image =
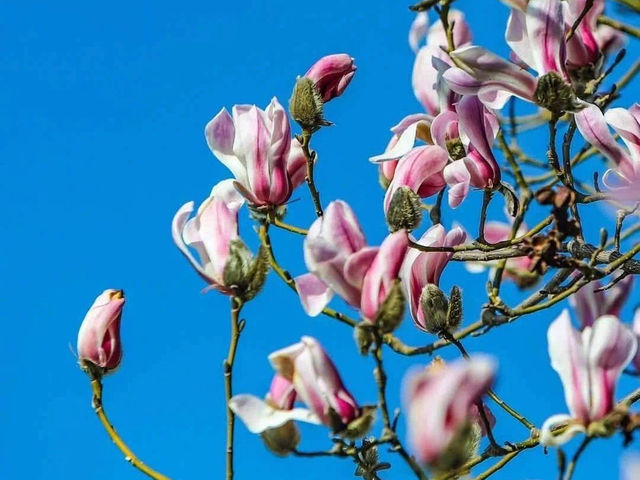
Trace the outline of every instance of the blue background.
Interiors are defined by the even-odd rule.
[[[385,234],[376,169],[366,159],[384,149],[390,127],[407,114],[422,111],[409,86],[413,55],[406,42],[412,16],[404,2],[325,0],[321,2],[115,2],[5,2],[0,17],[0,164],[0,192],[3,208],[1,316],[4,326],[0,341],[0,477],[10,479],[141,479],[107,438],[90,407],[90,388],[68,345],[75,345],[77,328],[94,297],[106,288],[124,288],[128,298],[122,328],[125,357],[120,371],[105,380],[105,406],[118,431],[144,461],[176,479],[222,478],[224,467],[224,415],[221,364],[228,342],[228,299],[214,292],[202,295],[203,283],[174,247],[168,230],[176,208],[189,200],[203,201],[212,185],[229,174],[209,151],[203,137],[204,124],[223,107],[242,102],[265,106],[274,94],[285,104],[296,76],[323,54],[346,51],[356,58],[358,73],[344,96],[327,106],[326,116],[337,124],[313,137],[320,158],[316,177],[325,204],[338,197],[348,201],[360,217],[371,244],[378,244]],[[344,381],[363,404],[376,401],[371,359],[357,355],[349,329],[326,317],[306,318],[296,297],[272,274],[262,295],[243,311],[247,322],[236,363],[235,391],[264,395],[271,376],[266,354],[307,334],[318,337],[343,371]],[[493,353],[500,361],[498,392],[539,426],[548,415],[566,411],[560,382],[548,363],[546,329],[557,310],[531,316],[466,343],[469,350]],[[349,478],[355,467],[346,459],[279,459],[266,451],[260,440],[238,424],[236,477]],[[456,3],[466,11],[477,42],[506,55],[503,33],[508,10],[498,2],[462,1]],[[617,478],[620,438],[595,442],[578,467],[577,478]],[[555,479],[555,454],[544,455],[540,448],[523,453],[493,479]],[[465,291],[466,323],[476,320],[484,295],[484,275],[467,274],[461,265],[451,264],[443,276],[445,289],[457,281]],[[281,262],[295,274],[304,273],[300,238],[275,230],[272,237]],[[395,358],[389,362],[391,408],[400,405],[399,383],[409,366],[427,363],[430,358]],[[314,214],[305,187],[295,193],[288,222],[309,226]],[[496,408],[498,440],[525,440],[527,431]],[[314,450],[329,446],[325,428],[304,426],[301,449]],[[454,215],[473,232],[477,223],[479,194],[475,193]],[[406,321],[398,334],[410,344],[433,341]],[[588,217],[590,240],[597,241],[596,229],[611,217],[593,207]],[[258,246],[245,209],[240,222],[248,244]],[[395,469],[382,478],[404,478],[408,472],[399,458],[393,457]],[[542,159],[541,138],[525,141],[530,152]],[[521,295],[507,283],[504,297],[513,305]],[[624,378],[619,395],[636,388],[638,379]],[[638,81],[627,92],[626,106],[638,94]],[[491,216],[503,220],[500,202],[496,200]],[[450,227],[454,216],[447,210],[444,222]],[[457,352],[446,350],[441,355],[453,359]]]

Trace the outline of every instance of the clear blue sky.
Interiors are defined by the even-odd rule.
[[[185,201],[205,199],[212,185],[229,174],[208,150],[203,137],[204,124],[223,107],[238,103],[266,105],[273,95],[286,103],[295,77],[323,54],[346,51],[356,58],[358,73],[345,95],[327,106],[327,117],[337,124],[313,138],[320,157],[316,175],[324,203],[337,197],[348,201],[359,215],[371,243],[378,243],[385,235],[376,170],[366,159],[384,149],[390,127],[406,114],[421,111],[409,85],[413,56],[405,40],[412,17],[404,2],[324,0],[320,2],[260,1],[222,2],[114,2],[7,2],[0,16],[0,156],[4,235],[0,237],[2,288],[0,315],[5,326],[0,341],[3,363],[0,375],[0,477],[8,479],[142,479],[109,441],[90,407],[90,387],[68,347],[75,344],[77,328],[94,297],[106,288],[124,288],[128,299],[122,327],[125,356],[121,370],[105,380],[105,406],[115,426],[143,460],[177,480],[223,477],[224,417],[221,365],[228,339],[228,299],[214,292],[201,295],[202,282],[172,244],[169,229],[173,214]],[[266,355],[308,333],[319,338],[339,365],[344,364],[344,381],[363,404],[376,400],[371,359],[357,355],[349,329],[326,318],[307,319],[296,297],[272,274],[261,297],[246,308],[247,327],[239,349],[234,390],[263,395],[272,376]],[[488,336],[467,341],[469,350],[493,353],[500,361],[498,392],[538,425],[550,414],[566,412],[560,382],[548,363],[545,329],[558,310],[525,318]],[[237,426],[237,478],[273,477],[309,479],[350,478],[355,467],[347,460],[278,459],[267,452],[258,438]],[[501,52],[507,9],[496,1],[461,1],[478,41]],[[617,478],[620,438],[596,442],[580,464],[577,478]],[[493,478],[500,480],[555,478],[555,454],[536,449],[525,453]],[[457,281],[465,291],[466,323],[477,319],[486,277],[468,274],[456,263],[444,273],[445,288]],[[304,272],[300,240],[274,231],[275,250],[294,275]],[[429,358],[400,358],[389,363],[391,407],[399,405],[399,383],[406,369]],[[528,434],[523,428],[495,408],[498,440],[523,440]],[[299,189],[300,202],[291,204],[289,222],[306,227],[314,216],[306,190]],[[303,450],[327,447],[326,429],[303,426]],[[455,219],[473,229],[477,221],[477,193],[455,212]],[[398,334],[411,343],[432,341],[407,321]],[[245,212],[242,221],[247,242],[255,249],[256,240]],[[606,216],[591,209],[591,239]],[[397,469],[382,478],[403,478],[407,470],[394,458]],[[637,378],[623,380],[620,395],[637,386]],[[511,284],[504,289],[511,304],[519,298]],[[630,89],[629,103],[639,92],[637,81]],[[450,226],[454,216],[445,212],[445,223]],[[500,205],[496,205],[494,218],[501,218]]]

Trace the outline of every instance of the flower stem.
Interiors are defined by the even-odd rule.
[[[241,323],[239,317],[243,304],[241,299],[235,296],[231,298],[231,336],[229,346],[228,354],[223,364],[224,372],[226,407],[227,411],[226,446],[226,479],[229,480],[233,479],[234,470],[233,469],[233,454],[234,432],[235,416],[229,406],[229,402],[232,396],[232,372],[238,343],[241,332]]]
[[[93,377],[91,381],[91,385],[93,393],[92,406],[95,412],[112,441],[125,456],[125,460],[131,464],[140,471],[149,477],[156,480],[170,480],[168,477],[154,470],[141,461],[123,441],[110,422],[103,407],[102,396],[103,387],[100,378]]]
[[[306,181],[313,200],[316,215],[320,218],[323,214],[319,193],[314,182],[314,166],[316,153],[310,150],[310,142],[312,134],[309,130],[303,130],[301,146],[306,160]]]

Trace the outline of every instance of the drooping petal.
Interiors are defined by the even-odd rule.
[[[260,433],[266,430],[278,427],[291,420],[296,420],[314,424],[319,424],[321,423],[317,416],[310,410],[303,408],[296,408],[288,410],[283,410],[274,408],[262,400],[254,396],[246,394],[242,394],[233,396],[229,401],[229,407],[243,422],[251,433]]]
[[[420,42],[425,38],[428,26],[428,17],[426,12],[418,12],[411,25],[409,32],[409,44],[412,50],[417,53],[419,49]]]
[[[226,109],[222,108],[220,112],[205,126],[205,136],[208,146],[214,154],[232,173],[237,180],[244,184],[247,182],[246,168],[243,158],[239,158],[235,155],[233,147],[236,133],[233,119]]]
[[[633,116],[633,107],[628,110],[621,108],[611,108],[603,115],[606,120],[622,138],[628,148],[635,165],[640,164],[640,115]],[[636,166],[636,171],[640,171],[640,167]],[[640,108],[636,103],[635,108]]]
[[[579,423],[572,422],[571,416],[566,414],[556,414],[548,418],[544,423],[540,431],[540,444],[546,447],[562,445],[566,443],[579,433],[585,433],[586,429],[585,426]],[[556,427],[564,424],[568,423],[567,427],[561,434],[555,435],[552,432]]]
[[[303,307],[306,313],[313,317],[319,315],[330,301],[334,294],[333,290],[328,286],[319,278],[314,273],[308,273],[299,276],[294,279],[295,285]]]
[[[535,67],[535,61],[527,32],[526,21],[526,17],[525,12],[517,8],[512,8],[508,21],[505,38],[510,47],[520,60],[531,67]]]
[[[459,159],[449,164],[445,167],[443,172],[445,181],[449,187],[448,196],[448,203],[451,208],[455,208],[460,205],[467,195],[469,191],[470,181],[470,175],[463,159]]]

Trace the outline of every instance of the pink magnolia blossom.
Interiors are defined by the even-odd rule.
[[[452,256],[454,252],[423,252],[413,248],[408,251],[403,264],[400,275],[405,296],[408,300],[411,315],[416,325],[421,329],[426,331],[426,320],[420,306],[420,297],[426,285],[431,284],[438,286],[442,272]],[[465,231],[457,227],[447,233],[442,225],[438,224],[427,230],[417,243],[424,246],[433,247],[451,247],[464,243],[466,239]]]
[[[404,400],[407,411],[407,428],[410,445],[417,459],[423,464],[434,465],[445,455],[452,441],[461,430],[471,422],[478,424],[478,412],[477,405],[494,382],[496,366],[494,361],[484,356],[474,356],[469,360],[460,360],[436,369],[426,369],[410,374],[405,381]]]
[[[270,362],[278,374],[291,382],[300,400],[305,403],[322,424],[334,428],[336,418],[345,427],[354,420],[360,417],[362,411],[357,402],[345,387],[335,366],[332,361],[318,341],[314,338],[305,335],[300,342],[272,353],[269,357]],[[339,431],[343,428],[338,427],[335,431]]]
[[[596,105],[589,105],[580,112],[575,115],[576,124],[583,137],[606,157],[615,164],[615,168],[607,170],[603,177],[603,182],[612,192],[615,197],[622,201],[640,201],[640,104],[635,103],[630,109],[616,108],[609,109],[604,115]],[[611,125],[624,141],[627,147],[627,151],[616,141],[608,128],[607,124]]]
[[[570,83],[571,79],[566,66],[567,58],[567,48],[565,36],[568,27],[568,13],[562,0],[530,0],[524,11],[519,8],[512,8],[506,31],[506,41],[520,60],[537,72],[539,77],[552,72],[558,74],[565,82]],[[537,78],[516,64],[501,58],[479,46],[471,45],[456,49],[451,55],[462,67],[451,68],[443,75],[452,90],[461,94],[477,94],[484,103],[493,108],[501,108],[511,94],[534,103],[537,84]],[[579,34],[574,42],[581,39]]]
[[[229,407],[243,422],[252,433],[262,433],[268,430],[276,429],[291,421],[301,421],[316,424],[320,423],[316,415],[304,408],[293,408],[297,395],[293,383],[282,375],[276,374],[273,378],[269,391],[264,400],[249,394],[241,394],[233,396],[229,401]]]
[[[632,330],[640,346],[640,308],[636,308],[633,319],[632,326]],[[633,362],[634,366],[639,373],[640,371],[640,347],[634,357]]]
[[[602,316],[609,315],[619,317],[620,312],[631,292],[633,284],[633,276],[627,276],[614,285],[614,286],[603,291],[597,291],[602,287],[601,283],[597,280],[591,282],[580,289],[573,295],[569,297],[570,304],[576,312],[580,321],[582,327],[593,326],[596,319]]]
[[[593,326],[587,326],[580,332],[573,327],[568,311],[564,310],[558,318],[550,325],[547,336],[552,367],[560,376],[564,389],[566,403],[571,414],[560,414],[552,416],[544,422],[541,431],[541,443],[546,446],[563,444],[579,432],[585,432],[590,423],[604,418],[615,406],[614,396],[617,382],[622,371],[633,358],[637,348],[637,342],[634,334],[615,317],[610,315],[601,316],[594,321]],[[563,433],[556,436],[552,434],[553,427],[562,423],[568,423],[568,427]]]
[[[363,275],[360,310],[364,318],[370,320],[374,320],[380,308],[387,298],[394,283],[398,278],[408,247],[408,236],[406,230],[400,230],[387,236],[379,248],[369,267]]]
[[[115,370],[120,364],[122,356],[122,349],[120,335],[120,327],[122,312],[125,301],[123,290],[108,289],[98,296],[87,313],[78,331],[77,350],[79,362],[83,366],[90,364],[100,369],[105,373]]]
[[[322,217],[317,219],[310,228],[304,243],[305,261],[310,273],[296,277],[295,282],[303,307],[310,316],[318,315],[336,293],[353,307],[359,308],[366,319],[373,320],[379,308],[385,300],[395,280],[398,276],[407,249],[408,239],[406,231],[402,230],[388,235],[380,247],[367,247],[365,238],[357,219],[350,207],[344,201],[335,201],[330,204]]]
[[[403,154],[394,169],[393,177],[387,189],[384,202],[385,211],[387,211],[396,189],[407,186],[423,198],[436,194],[447,184],[449,185],[449,205],[455,208],[466,198],[470,187],[479,188],[495,188],[501,181],[501,172],[492,151],[492,145],[499,128],[497,117],[474,96],[464,96],[454,105],[453,110],[443,111],[434,118],[430,128],[430,140],[434,145],[420,146],[404,152],[415,140],[415,134],[418,124],[407,129],[413,128],[412,137],[400,137],[396,145],[383,154],[371,160],[385,163],[398,154]]]
[[[310,79],[314,83],[324,102],[326,102],[342,94],[351,81],[357,68],[354,63],[354,59],[346,54],[335,54],[322,57],[308,70],[304,76]]]
[[[224,107],[205,127],[205,136],[210,149],[216,156],[232,173],[236,180],[236,186],[250,203],[257,206],[280,206],[286,203],[292,192],[304,179],[305,159],[299,143],[291,138],[289,122],[286,112],[274,96],[266,110],[262,110],[254,105],[234,105],[231,116]]]
[[[172,234],[174,242],[196,271],[210,286],[219,290],[224,293],[230,293],[224,284],[224,272],[229,255],[230,243],[234,240],[239,238],[238,231],[238,212],[244,201],[242,197],[234,187],[233,180],[228,179],[220,182],[214,186],[208,199],[201,204],[194,218],[188,219],[194,209],[194,202],[189,202],[182,206],[173,218],[172,227]],[[189,248],[193,248],[199,256],[199,262]]]

